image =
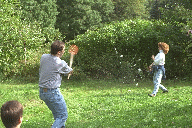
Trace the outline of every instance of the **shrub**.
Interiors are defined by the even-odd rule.
[[[21,3],[16,0],[11,0],[9,1],[1,1],[0,5],[2,8],[0,12],[1,17],[1,21],[0,22],[2,25],[0,29],[0,58],[1,58],[0,62],[0,66],[1,76],[10,77],[16,75],[24,76],[28,76],[33,73],[28,71],[33,71],[37,69],[35,65],[37,65],[37,61],[30,61],[33,60],[37,60],[34,55],[38,51],[42,49],[46,40],[47,39],[52,41],[56,39],[57,38],[62,39],[59,32],[51,29],[50,27],[42,28],[42,27],[39,22],[33,21],[34,22],[29,22],[22,19],[21,18],[22,11],[21,8]],[[38,70],[34,72],[38,73]],[[50,38],[45,38],[45,37],[49,37]]]
[[[20,4],[18,3],[16,4],[17,0],[14,0],[10,1],[5,1],[0,4],[3,8],[1,12],[0,12],[2,17],[1,24],[3,25],[1,28],[1,33],[2,37],[0,40],[1,44],[0,45],[0,55],[1,59],[0,64],[0,69],[3,73],[5,76],[13,74],[13,72],[18,72],[21,70],[16,68],[20,63],[24,62],[27,57],[27,53],[29,49],[33,49],[39,47],[45,39],[42,33],[41,34],[41,29],[39,28],[38,23],[31,24],[27,24],[23,21],[21,21],[19,16],[21,12],[20,12],[19,8]]]
[[[187,66],[191,68],[190,64],[186,61],[187,57],[185,51],[183,50],[188,44],[186,37],[180,30],[181,26],[176,23],[174,25],[170,24],[166,24],[161,21],[151,21],[138,19],[136,20],[132,20],[120,22],[114,22],[105,26],[102,28],[97,28],[93,31],[87,31],[85,34],[77,36],[71,43],[73,43],[79,46],[79,52],[77,56],[76,63],[86,74],[94,76],[104,77],[112,77],[119,78],[123,76],[126,77],[131,76],[132,79],[139,77],[140,78],[145,78],[145,76],[148,76],[147,67],[149,65],[152,63],[151,56],[152,54],[156,55],[158,52],[158,42],[167,42],[170,46],[170,50],[166,57],[166,63],[167,73],[166,73],[169,78],[177,76],[182,76],[187,74],[181,71],[185,69],[183,65]],[[138,74],[138,70],[140,71]]]

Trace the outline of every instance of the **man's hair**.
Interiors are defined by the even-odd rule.
[[[166,54],[167,54],[169,50],[169,45],[163,42],[159,42],[158,45],[161,49],[162,47],[162,49],[165,55]]]
[[[53,43],[51,46],[51,53],[52,55],[56,55],[59,51],[62,51],[65,45],[65,43],[61,41],[57,40],[54,42]]]
[[[15,127],[18,125],[19,125],[19,121],[23,114],[23,108],[22,104],[17,101],[13,100],[14,101],[9,101],[2,105],[1,110],[1,118],[3,123],[6,128],[10,128]]]

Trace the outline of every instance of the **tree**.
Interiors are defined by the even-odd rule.
[[[111,0],[86,0],[82,1],[76,0],[72,1],[66,0],[58,0],[57,3],[59,14],[57,17],[57,21],[56,28],[59,28],[63,35],[66,35],[66,37],[68,40],[73,39],[76,35],[81,34],[88,30],[91,27],[96,25],[98,26],[102,23],[111,21],[110,20],[110,15],[112,14],[113,10],[113,2],[112,4]]]
[[[147,14],[145,8],[146,8],[145,5],[145,1],[143,0],[113,0],[114,6],[115,6],[114,11],[114,16],[115,20],[123,20],[127,19],[140,18],[146,18],[147,16]]]
[[[66,35],[68,40],[73,39],[77,35],[84,33],[89,29],[94,26],[102,27],[104,23],[109,23],[112,21],[123,20],[128,19],[139,18],[145,18],[149,17],[145,9],[145,3],[147,3],[143,0],[86,0],[82,1],[76,0],[72,1],[66,0],[58,0],[57,3],[59,14],[57,17],[57,21],[56,28],[59,28],[62,33],[62,34]]]
[[[21,19],[24,20],[29,23],[37,22],[40,26],[42,30],[42,32],[45,36],[46,38],[46,42],[51,42],[54,40],[59,39],[63,39],[60,34],[59,30],[55,29],[56,20],[56,16],[57,16],[59,12],[57,10],[56,0],[21,0],[21,6],[22,12]]]
[[[148,9],[149,7],[151,8],[150,11],[151,19],[160,19],[168,23],[170,22],[171,23],[177,22],[186,24],[188,22],[186,21],[191,21],[192,17],[192,7],[190,6],[192,3],[192,1],[188,0],[148,0],[148,6],[147,4]]]
[[[187,34],[188,38],[190,38],[188,45],[185,50],[188,52],[188,55],[192,62],[192,33],[189,31],[192,30],[192,20],[190,21],[188,21],[187,24],[186,28],[183,30],[185,32],[187,28],[189,34],[188,35]]]
[[[157,20],[161,18],[161,12],[159,8],[160,6],[158,1],[156,0],[154,3],[154,4],[151,9],[150,12],[151,17],[149,18],[153,19],[157,19]]]

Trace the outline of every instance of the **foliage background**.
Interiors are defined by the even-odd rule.
[[[48,21],[46,23],[42,20],[46,20],[45,17],[48,19],[53,16],[41,15],[44,14],[49,14],[47,8],[42,6],[50,5],[48,3],[44,4],[44,3],[40,4],[35,1],[26,1],[22,3],[16,0],[4,1],[6,0],[1,0],[1,9],[0,13],[1,17],[1,25],[2,23],[0,34],[0,58],[1,58],[0,62],[0,66],[1,76],[10,77],[19,76],[23,76],[28,77],[37,76],[38,66],[39,59],[38,54],[44,46],[47,41],[51,42],[56,39],[60,39],[62,40],[60,32],[54,28],[54,24],[54,20],[50,20],[53,25],[50,25]],[[56,21],[56,12],[55,15],[55,23]],[[48,10],[51,12],[53,10]]]
[[[183,50],[186,46],[190,45],[187,43],[183,43],[183,41],[188,42],[190,39],[180,31],[178,30],[182,27],[179,25],[166,24],[161,21],[153,21],[143,20],[137,19],[139,20],[131,20],[119,22],[114,22],[102,28],[98,29],[94,31],[89,31],[84,34],[79,36],[72,42],[80,47],[80,51],[77,57],[77,61],[78,65],[82,67],[85,72],[98,77],[110,77],[121,78],[127,80],[133,80],[134,77],[145,78],[149,74],[146,67],[152,63],[151,58],[150,58],[152,54],[156,55],[158,52],[158,42],[167,42],[170,46],[170,50],[166,57],[166,62],[167,74],[168,78],[180,77],[190,73],[191,65],[191,61],[187,57],[187,51]]]

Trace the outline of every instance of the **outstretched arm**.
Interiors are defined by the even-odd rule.
[[[148,67],[150,72],[151,70],[152,72],[152,69],[153,63]]]

